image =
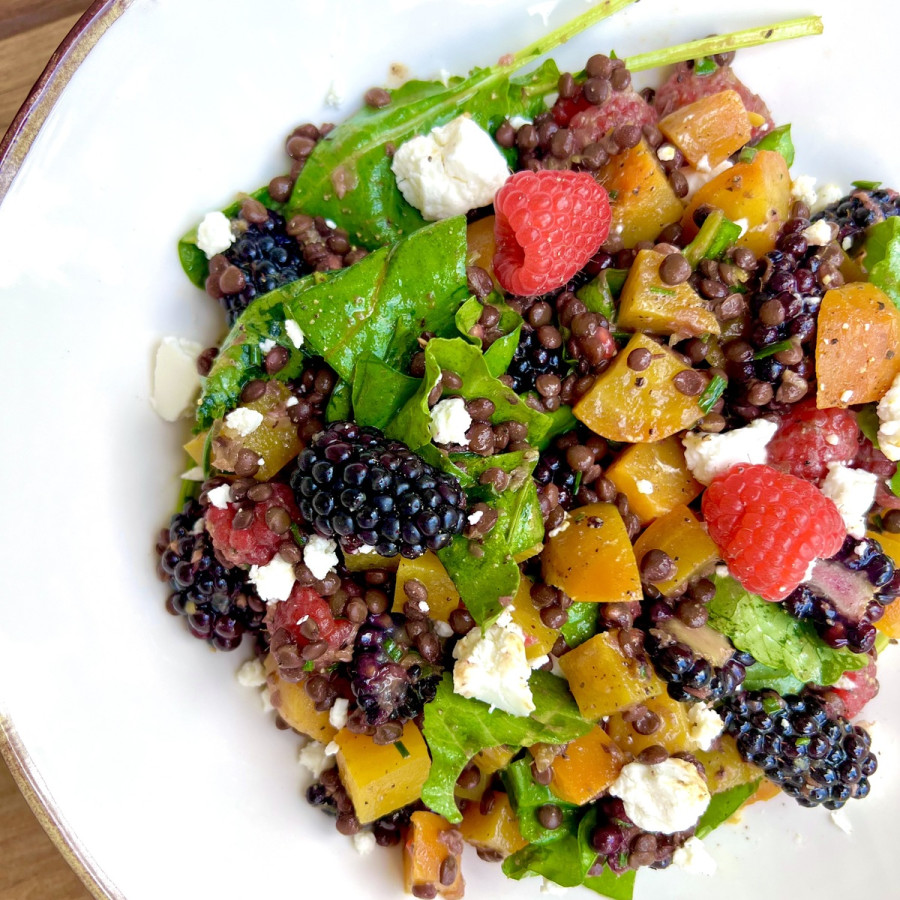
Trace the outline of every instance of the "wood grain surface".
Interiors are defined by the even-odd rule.
[[[90,900],[90,895],[53,845],[28,807],[5,766],[0,761],[0,900]],[[89,4],[89,0],[0,0],[0,136],[5,131],[53,52]]]

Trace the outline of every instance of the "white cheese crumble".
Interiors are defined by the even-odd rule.
[[[329,722],[335,729],[340,730],[347,725],[349,702],[346,698],[339,698],[335,700],[333,705],[329,711]]]
[[[253,565],[250,570],[249,579],[254,585],[261,599],[267,603],[274,603],[288,599],[295,583],[294,566],[278,554],[267,564],[263,566]]]
[[[201,385],[201,379],[196,367],[196,361],[203,348],[199,343],[172,336],[162,338],[155,355],[151,401],[152,406],[159,416],[166,421],[173,422],[190,412]]]
[[[337,755],[340,750],[339,746],[336,742],[332,740],[325,746],[324,751],[325,755],[329,757],[333,757]]]
[[[310,570],[315,578],[321,580],[338,565],[337,544],[333,539],[323,537],[319,535],[311,535],[303,551],[303,561]]]
[[[724,729],[724,722],[716,712],[706,704],[698,702],[690,705],[687,716],[688,720],[688,737],[699,750],[708,751]]]
[[[853,390],[848,389],[841,394],[840,399],[841,402],[846,404],[849,403],[853,396]]]
[[[696,837],[690,837],[684,845],[676,850],[672,858],[673,865],[689,873],[707,876],[713,876],[717,869],[717,864],[708,851],[702,840]]]
[[[303,345],[305,338],[304,333],[298,323],[292,319],[286,319],[284,325],[286,334],[293,344],[295,348],[300,349]]]
[[[513,128],[517,130],[524,125],[533,123],[533,120],[519,115],[511,116],[508,121]]]
[[[266,684],[267,679],[264,665],[260,659],[256,658],[245,661],[236,672],[236,676],[238,683],[242,686],[252,688],[259,688]]]
[[[201,466],[195,466],[182,473],[180,479],[199,482],[201,482],[205,480],[204,472]]]
[[[530,661],[530,665],[533,670],[538,669],[542,667],[551,660],[550,659],[549,655],[545,654],[540,656],[536,657]]]
[[[553,538],[560,534],[569,528],[571,524],[571,517],[566,513],[563,519],[558,526],[548,532],[548,537]]]
[[[765,464],[767,457],[766,448],[777,430],[777,425],[765,419],[758,419],[746,426],[718,434],[695,432],[687,432],[682,439],[685,451],[685,458],[688,466],[695,478],[707,486],[716,477],[738,463]]]
[[[680,170],[685,177],[688,183],[688,193],[685,198],[689,200],[698,189],[723,172],[732,167],[733,164],[726,159],[713,168],[709,169],[708,158],[706,161],[706,168],[701,168],[703,161],[702,159],[695,168],[684,168]]]
[[[458,642],[452,654],[456,660],[453,671],[454,691],[464,697],[477,699],[513,715],[526,716],[535,709],[528,681],[531,671],[526,655],[523,630],[511,619],[511,607],[507,607],[494,624],[485,630],[475,628]]]
[[[225,417],[224,422],[225,426],[236,432],[242,437],[248,436],[256,430],[263,421],[263,415],[259,411],[251,409],[247,407],[239,407],[229,412]]]
[[[212,489],[207,492],[207,497],[212,506],[219,509],[226,509],[228,505],[233,499],[232,490],[230,484],[225,483]]]
[[[484,514],[482,510],[476,510],[467,517],[467,523],[471,525],[475,525],[482,520]]]
[[[846,810],[844,808],[830,811],[830,817],[833,824],[847,835],[851,835],[853,830],[852,823],[848,817]]]
[[[843,189],[838,185],[834,183],[827,183],[817,190],[814,203],[810,207],[811,213],[814,214],[823,210],[828,206],[840,200],[844,195]]]
[[[267,686],[261,689],[259,694],[262,711],[264,714],[275,710],[275,708],[271,701],[270,691]]]
[[[891,386],[879,402],[877,406],[877,412],[880,424],[877,435],[879,447],[888,459],[895,462],[900,460],[900,374],[894,380]]]
[[[824,246],[830,243],[833,238],[833,231],[831,223],[821,218],[802,231],[802,235],[811,246]]]
[[[688,829],[695,824],[708,807],[711,795],[703,778],[691,763],[677,758],[669,758],[655,765],[647,765],[637,761],[627,764],[608,791],[623,801],[626,813],[636,826],[647,831],[669,834]]]
[[[801,201],[811,209],[816,202],[817,195],[816,194],[815,184],[817,179],[813,176],[805,175],[799,175],[792,180],[791,189],[791,197],[795,200]]]
[[[639,493],[645,495],[652,495],[654,491],[654,487],[652,482],[646,479],[638,479],[636,482],[636,488]]]
[[[221,212],[215,211],[206,214],[197,229],[197,246],[209,258],[225,251],[230,248],[235,239],[232,229],[230,220]]]
[[[353,845],[355,849],[360,856],[367,856],[374,852],[377,845],[376,839],[372,831],[359,831],[352,836]]]
[[[327,755],[325,745],[318,741],[311,741],[299,750],[298,761],[304,767],[317,779],[328,769],[332,767],[335,763],[333,755]]]
[[[445,639],[451,637],[453,633],[452,627],[446,622],[441,620],[434,621],[434,630],[437,636]]]
[[[664,144],[657,150],[657,156],[660,161],[670,161],[674,159],[676,151],[674,146],[670,144]]]
[[[430,133],[412,138],[397,148],[392,161],[392,170],[396,176],[398,187],[406,200],[421,212],[426,220],[435,221],[462,214],[492,202],[495,194],[509,176],[507,162],[489,134],[467,116],[459,116],[447,124],[432,129]]]
[[[698,161],[695,167],[698,172],[703,173],[709,173],[712,171],[708,157],[705,153]]]
[[[838,509],[849,534],[857,538],[864,538],[866,529],[866,515],[873,504],[878,483],[878,476],[863,469],[852,469],[840,462],[828,463],[828,473],[821,487],[822,492],[834,502]]]
[[[434,442],[438,444],[467,444],[466,433],[472,423],[472,419],[465,407],[465,400],[459,397],[455,397],[440,401],[432,408],[429,429]]]
[[[325,105],[331,108],[337,109],[341,107],[344,98],[344,94],[342,86],[339,82],[333,79],[330,83],[325,96]]]
[[[267,339],[259,342],[259,348],[263,354],[267,354],[277,346],[276,340],[271,339]]]

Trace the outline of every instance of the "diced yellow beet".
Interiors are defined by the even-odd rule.
[[[510,762],[515,754],[515,751],[505,745],[500,745],[495,747],[485,749],[476,754],[472,761],[486,774],[492,774],[501,770]]]
[[[317,710],[306,689],[305,680],[295,683],[280,679],[274,658],[269,654],[264,663],[270,689],[270,700],[283,720],[297,731],[323,743],[329,743],[338,732],[330,723],[328,711]]]
[[[426,588],[430,618],[447,622],[451,612],[457,608],[461,602],[459,594],[454,584],[437,555],[431,551],[427,552],[413,560],[401,558],[397,569],[396,582],[392,611],[401,613],[408,599],[403,586],[409,581],[417,580]]]
[[[376,744],[371,736],[352,732],[345,728],[338,732],[334,739],[338,745],[337,762],[342,782],[349,794],[360,822],[367,823],[418,799],[430,769],[430,759],[425,742],[417,726],[408,720],[398,743],[386,745]]]
[[[683,204],[672,188],[653,150],[642,140],[637,146],[614,156],[596,172],[596,178],[609,192],[612,217],[609,233],[619,235],[628,249],[643,240],[653,241],[666,226],[678,221],[682,217]]]
[[[561,800],[580,806],[595,798],[615,781],[626,762],[626,757],[608,734],[599,725],[585,735],[568,744],[562,755],[556,757],[552,766],[553,775],[550,786],[552,790]]]
[[[676,110],[659,121],[659,129],[682,153],[692,166],[707,165],[714,168],[750,140],[752,130],[748,114],[738,93],[733,90],[726,90],[700,99]]]
[[[661,745],[671,754],[688,751],[693,752],[696,746],[689,736],[689,724],[685,705],[671,698],[665,692],[646,701],[644,705],[648,710],[659,717],[660,727],[651,734],[645,735],[636,732],[632,723],[626,720],[621,713],[611,716],[607,723],[609,734],[614,743],[632,757],[636,757],[645,749],[654,745]]]
[[[194,436],[191,440],[184,444],[184,449],[193,461],[198,465],[202,465],[203,459],[203,454],[208,433],[208,430]]]
[[[720,333],[720,324],[704,300],[686,281],[676,285],[669,285],[663,282],[658,270],[666,256],[653,250],[645,249],[639,251],[621,291],[619,300],[617,325],[624,331],[639,331],[668,335],[675,334],[690,336]]]
[[[886,294],[871,283],[850,283],[826,293],[819,309],[816,348],[817,408],[845,407],[880,400],[900,370],[900,311]]]
[[[771,781],[767,779],[763,779],[760,783],[755,792],[745,801],[744,806],[759,802],[764,802],[774,798],[781,794],[781,788]],[[740,813],[739,809],[735,817]]]
[[[682,444],[676,437],[672,436],[654,443],[642,443],[630,445],[621,452],[604,474],[628,500],[631,511],[637,515],[643,525],[669,512],[679,505],[687,505],[701,493],[702,485],[694,479],[686,463]]]
[[[690,427],[704,415],[696,397],[689,397],[677,390],[673,380],[679,373],[691,370],[669,348],[658,344],[644,334],[636,333],[617,355],[610,366],[598,377],[593,386],[572,409],[575,416],[597,434],[610,440],[633,443],[657,441]],[[651,363],[645,371],[637,372],[627,366],[627,357],[636,349],[645,349],[651,352]]]
[[[475,767],[479,777],[477,783],[471,786],[463,786],[457,783],[454,789],[455,798],[472,801],[479,801],[491,782],[492,776]]]
[[[582,714],[586,719],[593,720],[608,716],[659,695],[666,687],[647,664],[624,656],[619,646],[617,629],[596,635],[560,658],[559,664],[569,683],[569,688]]]
[[[521,835],[517,818],[505,793],[496,792],[490,810],[483,813],[478,803],[470,803],[463,814],[463,819],[459,826],[459,830],[466,842],[477,849],[498,854],[505,858],[523,848],[527,843]]]
[[[398,569],[401,559],[400,555],[392,557],[383,557],[375,553],[344,553],[343,558],[346,568],[352,572],[361,572],[379,569],[394,571]]]
[[[460,854],[452,854],[444,835],[455,830],[443,817],[429,811],[417,811],[412,814],[410,826],[404,846],[404,889],[411,894],[416,887],[432,886],[447,900],[458,900],[463,896],[465,883],[462,875]],[[441,884],[441,869],[447,867],[447,857],[454,857],[456,876],[448,885]]]
[[[530,661],[549,653],[559,636],[559,630],[547,627],[541,619],[539,612],[532,601],[530,593],[532,582],[529,578],[523,576],[520,581],[519,588],[513,602],[512,621],[522,629],[525,637],[526,658]]]
[[[790,192],[791,181],[787,165],[781,154],[773,151],[759,151],[750,162],[740,162],[713,178],[695,193],[682,218],[686,239],[692,239],[698,230],[693,218],[694,212],[702,205],[708,205],[722,210],[726,217],[733,221],[746,220],[748,228],[737,241],[737,245],[747,247],[760,257],[773,248],[778,232],[789,216],[792,200]]]
[[[545,582],[563,591],[575,602],[636,602],[642,599],[640,579],[632,545],[620,513],[613,504],[595,503],[572,510],[562,530],[548,539],[542,558],[542,569]]]
[[[492,263],[495,250],[495,237],[494,233],[495,217],[491,215],[470,223],[467,227],[467,266],[477,266],[485,270],[494,278],[493,267]]]
[[[710,792],[714,794],[721,793],[739,785],[748,783],[759,779],[762,773],[758,767],[744,761],[738,751],[734,738],[727,734],[723,734],[718,739],[710,751],[692,750],[693,754],[705,767]]]
[[[668,596],[690,579],[703,574],[711,568],[719,558],[719,550],[693,512],[684,504],[652,522],[634,544],[635,556],[639,564],[645,554],[653,549],[662,550],[672,558],[676,567],[675,573],[668,579],[654,585],[662,594]]]
[[[543,542],[531,546],[514,554],[514,560],[518,565],[538,555],[543,549]]]

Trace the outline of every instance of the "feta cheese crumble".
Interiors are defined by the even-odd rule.
[[[877,435],[879,447],[888,459],[895,462],[900,460],[900,374],[894,380],[891,386],[879,402],[877,406],[877,412],[880,424]]]
[[[758,419],[746,426],[717,434],[710,433],[690,432],[683,436],[686,463],[696,479],[707,486],[716,477],[738,463],[765,464],[767,457],[766,448],[777,430],[777,424],[764,419]]]
[[[864,538],[866,530],[866,515],[873,504],[878,483],[878,476],[862,469],[853,469],[839,462],[828,463],[828,473],[821,487],[822,492],[834,502],[838,509],[849,534],[856,538]]]
[[[708,751],[724,729],[724,722],[716,712],[706,704],[698,702],[690,705],[687,713],[688,725],[688,737],[699,750]]]
[[[802,235],[811,246],[824,246],[830,243],[833,238],[833,233],[832,224],[821,218],[802,231]]]
[[[180,479],[199,482],[201,482],[205,480],[204,472],[201,466],[195,466],[182,473]]]
[[[834,183],[827,183],[817,190],[814,203],[810,207],[811,213],[815,214],[823,210],[828,206],[840,200],[844,195],[843,189],[838,185]]]
[[[717,864],[708,851],[702,840],[696,837],[690,837],[684,845],[676,850],[672,858],[673,865],[689,873],[707,876],[713,876],[717,869]]]
[[[734,224],[740,228],[740,232],[739,236],[743,236],[747,231],[749,227],[749,220],[746,218],[739,218],[734,221]]]
[[[303,551],[303,560],[316,579],[322,579],[337,566],[339,561],[336,553],[337,545],[333,539],[323,537],[319,535],[311,535]]]
[[[657,150],[657,156],[660,161],[670,161],[674,159],[676,151],[674,146],[670,144],[664,144]]]
[[[300,349],[303,345],[305,338],[304,332],[295,320],[291,319],[286,319],[284,325],[286,334],[293,344],[296,349]]]
[[[434,621],[434,631],[439,637],[447,639],[453,635],[453,630],[449,623],[441,620]]]
[[[459,397],[439,401],[432,409],[429,430],[435,443],[444,445],[453,444],[468,444],[466,433],[472,423],[472,419],[465,407],[465,400]]]
[[[807,205],[810,209],[815,205],[817,196],[816,193],[815,184],[817,179],[813,176],[805,175],[799,175],[792,180],[791,189],[791,198]]]
[[[326,747],[323,743],[313,740],[300,749],[298,757],[299,764],[307,769],[316,780],[325,772],[335,764],[334,756],[326,754]]]
[[[212,506],[219,509],[226,509],[228,504],[233,500],[232,490],[230,484],[223,484],[212,489],[207,492],[207,497]]]
[[[708,158],[705,157],[700,160],[695,168],[684,168],[680,170],[685,177],[688,183],[688,193],[685,199],[689,200],[698,189],[723,172],[732,167],[733,164],[726,159],[713,168],[710,168]]]
[[[168,336],[163,338],[158,346],[155,357],[151,398],[151,405],[160,417],[169,422],[174,422],[191,411],[196,396],[201,386],[201,379],[196,367],[196,359],[203,350],[202,346],[196,342],[172,336]]]
[[[710,793],[703,778],[691,763],[677,758],[669,758],[655,765],[647,765],[637,761],[627,764],[608,791],[623,801],[626,813],[637,826],[647,831],[670,834],[690,828],[706,810],[710,801]]]
[[[469,525],[475,525],[482,520],[484,514],[482,510],[477,510],[469,515],[468,514],[467,521]]]
[[[495,194],[509,176],[507,162],[489,134],[467,116],[460,116],[443,126],[436,127],[428,134],[412,138],[397,148],[392,161],[392,170],[396,176],[398,187],[406,200],[421,212],[426,220],[435,221],[462,214],[492,202]]]
[[[352,836],[353,845],[355,849],[360,856],[368,856],[374,851],[377,844],[376,839],[372,831],[359,831]]]
[[[259,688],[266,684],[267,679],[265,670],[262,661],[257,658],[245,661],[237,671],[236,676],[238,683],[242,686],[250,688]]]
[[[638,492],[643,495],[652,495],[654,491],[654,487],[652,482],[646,479],[638,479],[636,482],[636,488]]]
[[[249,578],[256,588],[257,592],[262,600],[267,603],[274,603],[288,599],[295,583],[294,566],[278,554],[267,564],[263,566],[253,565],[250,570]]]
[[[227,414],[224,419],[225,426],[236,432],[242,437],[246,437],[255,431],[263,421],[263,415],[259,411],[251,409],[247,407],[238,407]]]
[[[267,354],[277,346],[276,340],[271,339],[267,339],[260,342],[259,347],[263,354]]]
[[[222,212],[215,211],[206,214],[197,229],[197,246],[208,258],[212,257],[229,249],[235,240],[230,221]]]
[[[348,718],[349,701],[344,698],[339,698],[335,700],[333,705],[329,711],[329,722],[335,729],[340,730],[346,726]]]
[[[454,691],[464,697],[477,699],[513,715],[526,716],[535,709],[528,681],[532,669],[526,657],[524,632],[511,619],[511,607],[507,607],[494,624],[483,632],[476,627],[458,642],[452,654],[456,660],[453,671]]]

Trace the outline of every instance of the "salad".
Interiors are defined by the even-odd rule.
[[[178,511],[158,538],[159,571],[171,588],[166,604],[194,636],[225,652],[249,640],[257,651],[238,678],[264,690],[281,726],[305,737],[299,756],[315,779],[306,794],[360,850],[402,845],[406,889],[417,897],[462,897],[464,844],[517,880],[529,876],[629,899],[641,868],[716,869],[702,839],[743,806],[783,792],[802,805],[833,810],[867,796],[877,764],[866,729],[852,721],[877,691],[876,658],[900,632],[900,504],[895,460],[900,459],[900,230],[900,196],[872,181],[816,191],[814,179],[794,172],[791,132],[730,68],[735,48],[822,30],[815,17],[707,39],[624,60],[598,53],[578,73],[560,73],[545,52],[629,3],[600,4],[530,47],[467,75],[367,92],[362,110],[340,125],[301,124],[286,140],[290,171],[201,221],[178,245],[184,272],[220,304],[229,331],[215,348],[167,337],[158,352],[153,400],[164,418],[195,417]],[[631,72],[664,66],[657,89],[635,90]]]

